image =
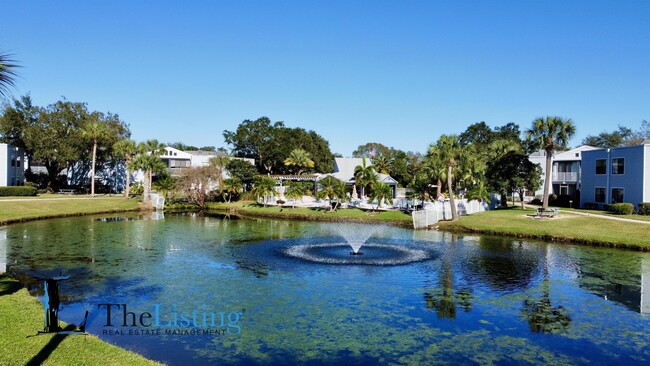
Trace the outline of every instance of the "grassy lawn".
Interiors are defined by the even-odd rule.
[[[35,199],[20,199],[14,198],[12,201],[0,200],[0,224],[25,220],[44,218],[57,217],[69,215],[76,215],[134,210],[139,208],[137,201],[132,199],[127,200],[121,197],[112,196],[114,197],[97,197],[93,199],[81,199],[77,198],[49,200]]]
[[[534,210],[521,210],[521,208],[513,208],[506,210],[495,210],[461,217],[457,222],[440,222],[438,227],[442,230],[504,235],[509,235],[555,241],[569,241],[588,244],[644,250],[650,250],[650,226],[643,224],[623,222],[590,216],[577,215],[566,212],[562,213],[556,218],[539,220],[528,217]]]
[[[355,222],[386,223],[395,225],[412,227],[412,220],[411,216],[399,211],[381,211],[375,212],[362,210],[353,208],[347,209],[339,209],[335,212],[330,212],[326,209],[316,208],[302,208],[280,207],[274,206],[264,207],[250,201],[226,203],[217,203],[209,204],[209,209],[218,210],[234,210],[243,215],[292,219],[315,221],[336,221]]]
[[[158,365],[158,363],[146,359],[141,356],[104,342],[98,338],[93,336],[72,335],[64,336],[51,334],[34,336],[39,330],[43,330],[43,305],[16,281],[4,275],[0,275],[0,365],[24,365],[29,364],[70,365]]]

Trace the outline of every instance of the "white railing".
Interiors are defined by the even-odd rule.
[[[578,181],[578,172],[554,172],[553,175],[553,181]]]
[[[422,229],[434,224],[441,220],[448,220],[452,218],[451,207],[449,200],[443,203],[435,201],[437,202],[425,202],[423,210],[413,212],[412,215],[414,229]],[[461,200],[455,200],[458,215],[462,216],[484,211],[485,207],[479,202],[477,200],[469,201],[463,199]]]

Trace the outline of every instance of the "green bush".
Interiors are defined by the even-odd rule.
[[[615,204],[607,205],[606,209],[613,214],[620,215],[629,215],[633,213],[634,211],[634,205],[630,203],[617,203]]]
[[[638,212],[636,212],[640,215],[650,215],[650,203],[646,202],[647,203],[639,203],[638,206]]]
[[[0,196],[36,196],[38,190],[34,187],[28,186],[7,186],[5,187],[0,187]]]

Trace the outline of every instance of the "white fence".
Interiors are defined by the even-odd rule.
[[[443,202],[426,202],[423,210],[412,212],[412,216],[414,229],[422,229],[434,224],[441,220],[447,220],[452,218],[450,201]],[[460,200],[455,200],[458,215],[462,216],[484,211],[485,207],[479,202],[475,200],[469,202],[465,199]]]
[[[151,193],[150,196],[151,196],[152,206],[157,210],[162,210],[164,209],[165,201],[165,197],[157,193]]]

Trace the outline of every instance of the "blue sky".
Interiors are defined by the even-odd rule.
[[[578,129],[571,145],[577,145],[585,136],[616,128],[620,124],[636,130],[643,119],[650,119],[650,1],[183,1],[64,1],[60,2],[3,0],[0,27],[0,50],[12,53],[22,66],[15,96],[29,92],[37,105],[48,105],[63,96],[70,100],[87,102],[91,110],[117,112],[130,126],[135,140],[155,138],[163,142],[181,141],[187,144],[224,146],[222,130],[233,130],[241,121],[265,116],[290,126],[315,130],[329,141],[333,151],[348,156],[360,144],[373,141],[405,150],[422,152],[442,134],[460,133],[473,122],[486,121],[492,128],[512,121],[527,129],[535,117],[553,114],[573,119]]]

